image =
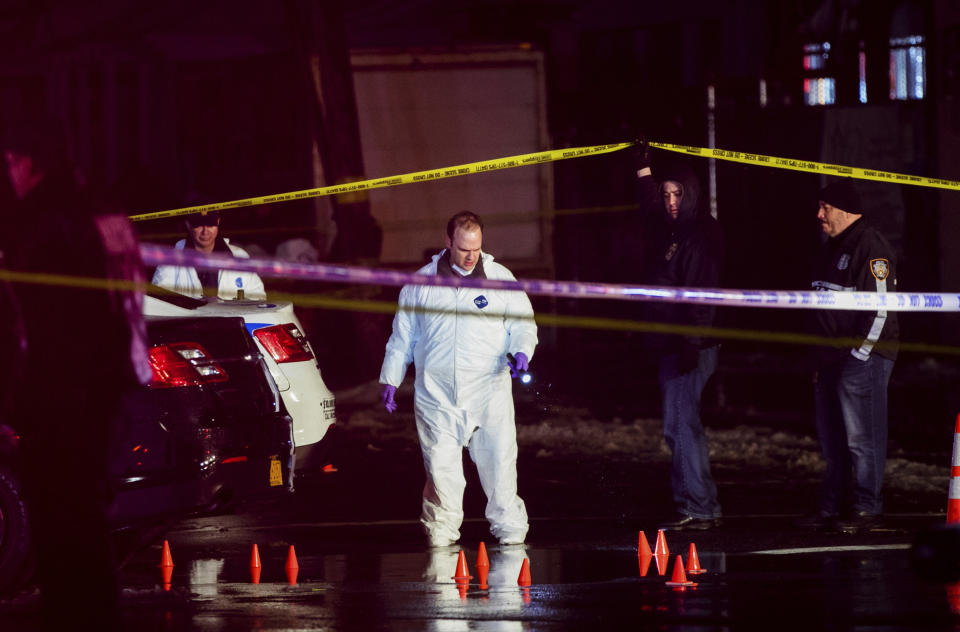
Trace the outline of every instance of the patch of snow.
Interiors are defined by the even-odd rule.
[[[595,456],[628,457],[666,463],[670,461],[670,452],[663,438],[661,419],[643,419],[602,421],[582,407],[551,406],[547,415],[534,423],[517,423],[518,445],[522,452],[534,454],[537,459],[570,456]],[[825,467],[817,440],[813,437],[760,426],[741,425],[731,429],[706,428],[712,465],[728,470],[743,467],[777,469],[787,476],[798,478],[819,478]],[[370,443],[370,449],[378,449],[378,443],[397,442],[413,448],[417,441],[413,412],[399,410],[391,415],[383,411],[377,399],[376,404],[356,409],[343,424],[346,430],[362,433]],[[885,482],[888,488],[906,492],[946,494],[949,481],[949,469],[912,461],[893,454],[887,461]],[[362,395],[359,389],[350,394],[353,401],[369,401],[372,388],[368,387]]]

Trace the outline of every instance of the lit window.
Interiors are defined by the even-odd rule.
[[[923,99],[925,94],[925,49],[923,36],[911,36],[907,37],[890,38],[890,99],[898,100]]]
[[[806,44],[803,49],[804,54],[803,59],[804,68],[808,76],[804,80],[804,100],[807,105],[825,105],[834,103],[836,98],[835,83],[834,78],[822,76],[822,71],[825,71],[829,57],[831,47],[829,42]]]
[[[819,70],[825,68],[831,47],[829,42],[809,44],[804,46],[804,68],[807,70]]]
[[[805,103],[808,105],[822,105],[833,104],[835,101],[835,80],[832,78],[815,78],[804,80]]]

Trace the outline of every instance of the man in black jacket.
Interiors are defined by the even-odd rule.
[[[881,522],[882,504],[881,490],[885,466],[887,435],[887,387],[897,353],[898,328],[896,313],[886,311],[818,310],[815,315],[818,334],[837,340],[839,346],[822,346],[817,349],[817,372],[815,378],[816,424],[822,451],[827,464],[822,487],[819,512],[803,521],[803,525],[815,528],[835,527],[842,532],[853,533],[878,526]],[[812,287],[819,291],[864,291],[882,293],[896,290],[895,262],[892,248],[885,238],[862,218],[862,205],[850,179],[845,177],[820,190],[818,219],[827,238]],[[844,519],[839,519],[849,507],[853,513]],[[852,486],[852,505],[847,497]]]
[[[141,313],[142,296],[133,286],[144,281],[137,240],[126,216],[97,212],[77,182],[66,158],[65,137],[56,119],[30,118],[9,129],[3,145],[5,163],[16,200],[2,217],[3,266],[13,278],[13,314],[21,323],[20,357],[2,359],[23,364],[12,402],[13,424],[21,435],[20,456],[37,557],[43,612],[47,629],[73,629],[81,613],[86,626],[100,630],[117,629],[118,590],[107,517],[110,495],[107,478],[112,423],[123,394],[150,379],[145,325]]]
[[[660,527],[667,529],[708,529],[719,524],[721,515],[716,486],[711,475],[706,437],[700,419],[700,398],[705,385],[717,366],[718,344],[698,331],[688,330],[681,333],[655,336],[654,344],[659,354],[659,376],[662,398],[664,437],[672,453],[671,479],[673,496],[678,516]],[[645,236],[644,281],[652,285],[680,287],[714,287],[718,286],[723,255],[723,238],[718,221],[698,207],[699,183],[692,171],[685,164],[658,170],[659,184],[653,179],[648,148],[642,145],[637,154],[637,172],[641,211],[641,231]],[[714,325],[715,307],[700,303],[653,303],[648,304],[647,319],[655,321],[696,328],[705,328]]]

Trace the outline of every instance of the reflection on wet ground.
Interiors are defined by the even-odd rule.
[[[686,558],[688,549],[678,541],[664,563],[655,558],[644,564],[635,547],[563,550],[516,546],[488,548],[490,570],[482,589],[476,567],[477,548],[464,548],[471,580],[465,585],[454,582],[459,547],[405,552],[298,555],[300,570],[296,586],[287,582],[282,548],[261,550],[263,572],[260,585],[250,583],[249,557],[176,559],[170,592],[163,591],[155,561],[142,556],[124,570],[124,617],[139,630],[314,629],[353,630],[497,630],[578,629],[600,619],[622,626],[654,625],[677,630],[726,629],[760,626],[887,630],[953,628],[960,620],[952,611],[959,604],[955,589],[917,579],[910,570],[908,545],[900,544],[851,550],[825,548],[783,555],[698,551],[698,559],[706,573],[688,577],[695,585],[671,589],[666,580],[675,579],[677,554]],[[2,608],[3,629],[36,629],[36,599],[26,595]],[[529,560],[533,586],[521,588],[517,581],[524,558]]]
[[[160,542],[134,555],[122,571],[124,624],[137,632],[155,630],[582,630],[594,627],[708,630],[789,628],[855,630],[954,629],[960,621],[960,589],[920,579],[911,566],[911,544],[916,534],[944,520],[943,514],[889,513],[884,530],[856,536],[805,532],[793,526],[797,514],[774,513],[779,506],[754,500],[768,514],[727,514],[721,527],[705,532],[672,532],[663,539],[668,554],[644,560],[638,554],[638,525],[654,522],[648,517],[595,516],[535,518],[530,543],[504,547],[487,542],[489,568],[484,588],[477,567],[479,542],[489,536],[485,519],[471,518],[464,522],[461,540],[470,579],[465,585],[454,581],[460,547],[427,549],[417,519],[337,522],[311,519],[302,510],[313,506],[301,501],[288,507],[270,507],[270,511],[193,518],[168,532],[174,565],[169,592],[161,586]],[[0,603],[0,630],[39,630],[38,596],[30,592]],[[678,554],[687,563],[693,542],[704,574],[685,577],[697,585],[672,588]],[[942,566],[960,566],[960,532],[943,547]],[[290,544],[295,544],[299,570],[295,586],[289,583],[285,566]],[[250,559],[254,542],[262,565],[260,584],[251,583]],[[527,589],[517,584],[524,559],[529,561],[531,584]],[[645,531],[651,549],[659,549],[656,531]],[[83,581],[82,567],[78,565],[77,581]]]

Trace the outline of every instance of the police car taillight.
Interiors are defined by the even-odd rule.
[[[310,360],[314,357],[303,334],[295,324],[289,323],[256,329],[253,333],[277,363],[296,362]]]
[[[227,381],[229,378],[225,370],[217,363],[211,359],[209,353],[198,343],[185,342],[157,345],[151,348],[149,353],[153,376],[148,386],[152,388],[160,388],[194,386]]]

